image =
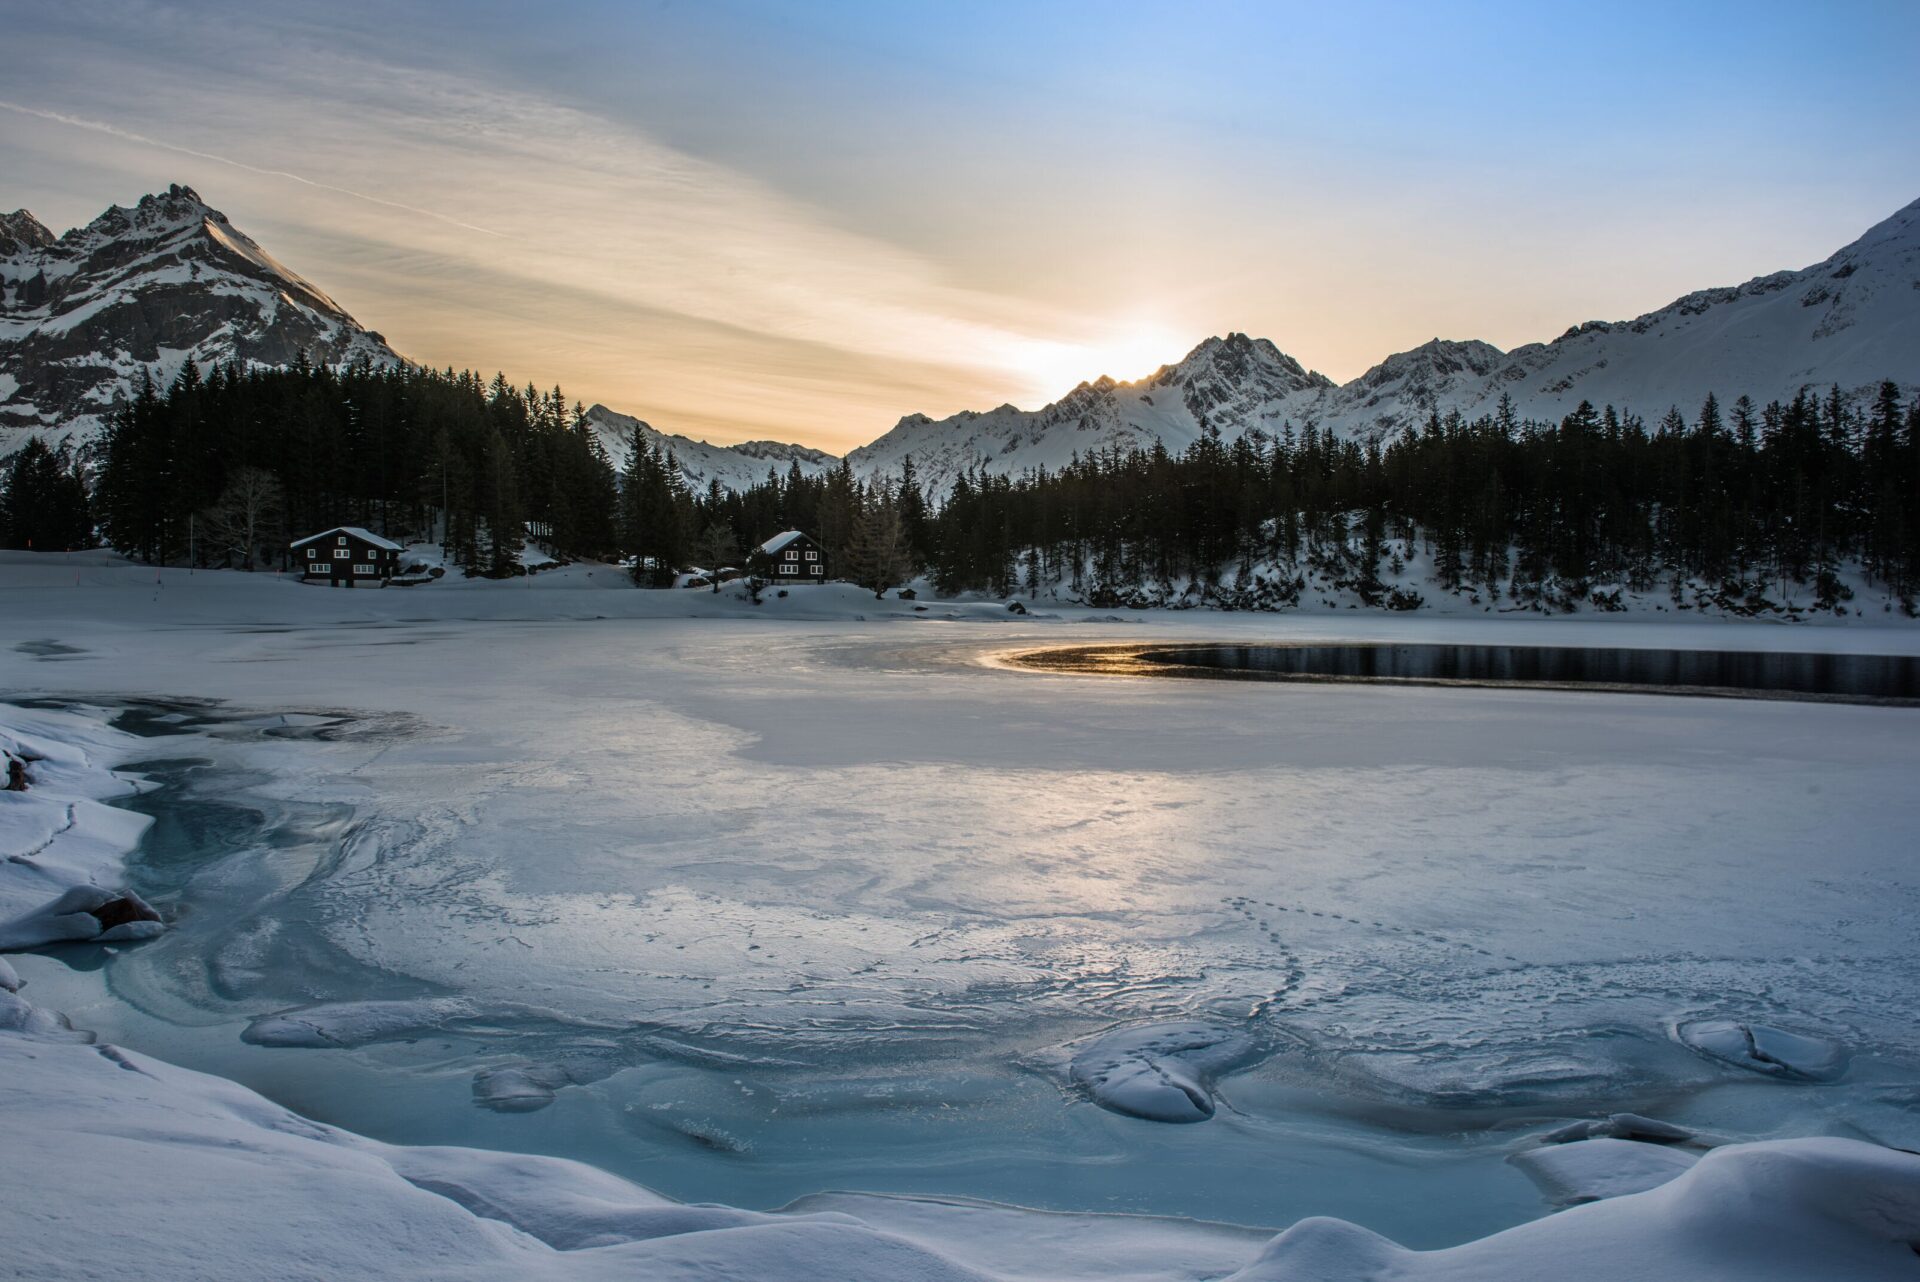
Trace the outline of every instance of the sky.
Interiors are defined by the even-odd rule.
[[[1724,4],[1131,3],[550,0],[544,2],[0,0],[0,209],[28,208],[57,232],[173,182],[184,183],[410,358],[532,381],[711,441],[794,440],[839,452],[877,437],[904,414],[1046,404],[1090,377],[1139,378],[1215,333],[1251,332],[1340,382],[1434,336],[1518,346],[1590,319],[1627,319],[1693,290],[1818,261],[1920,194],[1920,3]]]

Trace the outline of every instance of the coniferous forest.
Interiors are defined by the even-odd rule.
[[[284,369],[216,368],[204,378],[190,362],[164,393],[146,386],[111,425],[93,499],[106,542],[148,561],[252,565],[265,556],[276,560],[287,537],[353,523],[396,538],[445,541],[449,560],[473,574],[513,573],[528,527],[568,556],[614,554],[615,477],[577,405],[569,409],[561,392],[513,388],[499,375],[489,384],[472,374],[362,365],[336,370],[301,363]]]
[[[185,371],[167,389],[146,388],[112,425],[91,497],[91,518],[111,545],[150,561],[240,565],[274,561],[288,536],[351,522],[397,538],[446,541],[449,562],[474,574],[514,574],[525,530],[561,557],[632,557],[637,581],[665,586],[686,566],[741,565],[755,545],[783,529],[806,529],[828,549],[838,575],[881,592],[924,572],[938,591],[1028,595],[1058,588],[1097,605],[1179,600],[1234,609],[1296,605],[1309,575],[1383,608],[1417,608],[1420,594],[1390,583],[1407,564],[1425,561],[1427,582],[1510,608],[1610,608],[1618,591],[1704,585],[1719,606],[1739,611],[1806,588],[1819,609],[1843,600],[1842,568],[1856,567],[1910,608],[1920,583],[1920,401],[1906,405],[1892,382],[1862,405],[1835,391],[1762,406],[1709,399],[1690,418],[1674,409],[1656,423],[1585,404],[1557,424],[1519,421],[1508,408],[1482,418],[1432,415],[1423,428],[1381,447],[1291,425],[1228,442],[1208,435],[1177,456],[1159,448],[1083,456],[1056,472],[964,475],[942,501],[923,493],[909,460],[903,475],[860,481],[845,464],[820,476],[775,472],[745,492],[688,490],[671,455],[642,440],[618,475],[580,412],[559,393],[410,367],[329,369],[302,364],[282,369]],[[78,488],[43,450],[16,458],[0,508],[62,515],[15,517],[3,532],[18,547],[35,521],[65,521],[36,547],[73,539]]]

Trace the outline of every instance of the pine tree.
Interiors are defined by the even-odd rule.
[[[842,561],[845,578],[873,591],[877,598],[883,598],[886,591],[904,581],[910,573],[907,543],[895,496],[883,485],[875,484],[855,521],[854,529]]]
[[[41,439],[34,437],[10,460],[0,481],[0,547],[49,551],[88,546],[92,544],[92,526],[84,483]]]

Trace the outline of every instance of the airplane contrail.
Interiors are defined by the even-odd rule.
[[[316,180],[289,171],[267,168],[143,135],[112,124],[32,107],[0,99],[0,108],[20,114],[103,134],[144,145],[219,163],[264,176],[280,178],[317,189],[329,191],[390,208],[438,220],[466,230],[510,240],[507,233],[465,222],[444,214]]]

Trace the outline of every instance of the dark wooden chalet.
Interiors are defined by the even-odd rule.
[[[324,581],[333,586],[384,586],[397,570],[402,546],[359,527],[341,526],[292,542],[291,551],[294,568],[303,581]]]
[[[754,568],[773,586],[823,582],[830,575],[826,553],[814,539],[800,531],[786,531],[765,542],[753,553]]]

